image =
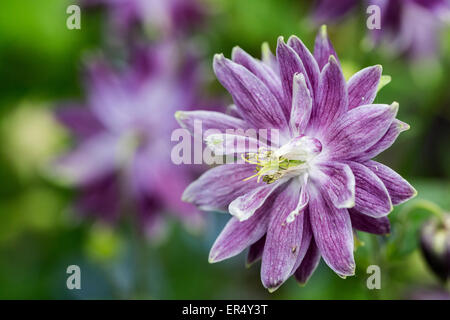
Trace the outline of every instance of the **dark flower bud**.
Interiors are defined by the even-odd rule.
[[[450,214],[445,214],[443,218],[439,221],[437,219],[433,219],[425,223],[421,230],[421,246],[422,252],[428,264],[433,271],[441,280],[446,281],[450,278]]]

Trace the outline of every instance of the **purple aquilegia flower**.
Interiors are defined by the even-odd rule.
[[[213,64],[216,76],[233,97],[239,117],[210,112],[184,112],[176,116],[183,127],[191,128],[194,120],[201,120],[205,129],[213,128],[222,131],[206,137],[210,148],[221,154],[239,153],[244,150],[234,148],[234,143],[227,144],[227,151],[223,152],[221,141],[244,141],[259,148],[244,151],[245,164],[230,163],[210,169],[184,191],[183,199],[207,210],[228,210],[233,215],[212,247],[209,262],[216,262],[235,256],[249,246],[248,260],[250,264],[262,256],[261,277],[264,286],[272,292],[293,274],[300,283],[305,283],[316,268],[320,257],[341,277],[353,275],[355,271],[353,252],[353,228],[376,234],[387,234],[390,228],[387,216],[395,205],[401,203],[417,194],[410,184],[390,168],[370,159],[389,147],[401,132],[407,129],[408,125],[396,119],[398,104],[373,104],[382,70],[379,65],[363,69],[346,82],[334,50],[324,27],[317,36],[313,56],[298,37],[290,37],[287,44],[279,38],[275,57],[265,48],[262,61],[255,59],[239,48],[234,48],[231,61],[222,55],[216,55]],[[279,145],[272,141],[272,150],[265,149],[263,141],[251,144],[252,137],[227,134],[226,129],[277,129],[279,133]]]
[[[133,211],[139,214],[139,223],[143,230],[150,236],[158,234],[164,213],[170,213],[192,227],[198,227],[202,217],[195,207],[180,200],[183,190],[196,175],[192,170],[171,164],[169,143],[172,131],[177,125],[172,113],[181,106],[199,106],[199,101],[196,95],[198,82],[194,61],[189,61],[184,65],[178,65],[173,44],[164,44],[157,47],[138,50],[129,67],[121,72],[115,72],[102,61],[96,61],[89,65],[86,84],[87,96],[86,106],[66,106],[56,111],[60,121],[73,131],[79,143],[75,150],[60,158],[55,164],[56,175],[81,188],[79,206],[83,212],[99,215],[104,220],[112,222],[116,221],[122,211]]]
[[[439,33],[445,22],[448,22],[450,17],[450,2],[446,0],[346,0],[339,1],[328,0],[319,0],[314,13],[314,18],[319,23],[329,22],[343,17],[350,11],[361,3],[365,6],[363,11],[365,14],[365,7],[371,5],[375,5],[379,6],[381,14],[381,29],[375,29],[371,31],[372,42],[377,45],[383,42],[393,51],[404,54],[412,58],[424,58],[432,56],[438,50],[438,45]]]
[[[204,16],[206,11],[203,5],[197,0],[80,0],[83,5],[104,5],[108,7],[111,21],[114,27],[120,31],[126,31],[138,23],[154,28],[166,34],[172,34],[198,23]]]

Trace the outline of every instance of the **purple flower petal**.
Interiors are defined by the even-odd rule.
[[[294,274],[296,280],[302,285],[306,284],[309,279],[317,267],[320,261],[320,251],[317,246],[314,240],[312,240],[303,260],[300,265],[297,269]]]
[[[393,208],[391,200],[388,191],[380,178],[368,168],[366,166],[356,162],[349,161],[347,162],[354,174],[356,183],[355,194],[355,210],[375,218],[385,216],[391,212]]]
[[[323,25],[317,35],[315,40],[314,55],[318,65],[318,66],[321,71],[329,61],[330,56],[334,56],[337,62],[339,63],[339,60],[335,51],[328,37],[326,25]]]
[[[271,68],[264,63],[254,58],[247,53],[239,47],[234,47],[232,53],[232,60],[237,63],[242,65],[245,67],[260,79],[267,87],[277,99],[279,103],[283,108],[287,108],[287,102],[286,102],[279,77]]]
[[[375,65],[377,66],[368,67],[359,71],[350,78],[348,82],[348,99],[349,97],[348,109],[350,110],[357,107],[361,105],[367,105],[372,104],[377,94],[378,84],[382,74],[382,65]]]
[[[288,40],[288,44],[298,55],[303,64],[308,78],[312,88],[311,97],[316,93],[319,80],[319,76],[320,72],[318,65],[314,57],[307,47],[303,43],[299,38],[295,36],[291,36]]]
[[[314,11],[314,16],[315,20],[319,23],[323,23],[333,21],[343,17],[345,15],[358,4],[358,0],[338,0],[340,1],[332,0],[319,0],[317,5]]]
[[[199,121],[201,124],[201,128],[204,132],[210,129],[215,129],[220,130],[223,134],[227,129],[231,129],[235,130],[240,129],[244,129],[248,126],[243,120],[220,112],[208,111],[198,110],[200,111],[178,111],[175,113],[175,117],[181,127],[187,129],[193,136],[194,132],[194,122]]]
[[[367,215],[361,213],[354,209],[348,209],[351,219],[352,227],[358,230],[374,234],[382,235],[390,233],[390,223],[388,217],[373,218]]]
[[[309,127],[316,131],[326,131],[329,127],[332,124],[347,111],[348,100],[346,82],[339,65],[334,56],[330,56],[328,64],[323,69],[320,75],[318,89],[316,96],[316,102],[312,111],[310,120]]]
[[[398,106],[397,102],[390,105],[370,105],[357,107],[349,111],[328,130],[327,135],[324,139],[328,152],[330,159],[350,159],[358,156],[368,149],[384,136],[397,114]]]
[[[243,117],[257,128],[281,128],[285,127],[287,120],[277,100],[264,83],[246,68],[227,59],[222,55],[215,55],[213,65],[216,76],[224,87],[229,91],[233,98]]]
[[[317,179],[320,183],[323,189],[328,195],[334,206],[338,208],[352,208],[355,204],[355,178],[352,171],[349,166],[343,163],[335,162],[324,162],[319,165],[319,169],[321,173]]]
[[[217,155],[225,155],[240,154],[250,152],[254,153],[258,152],[258,149],[262,147],[267,147],[267,145],[261,142],[257,139],[253,137],[239,135],[233,134],[218,134],[214,133],[206,136],[205,141],[208,147]]]
[[[386,187],[392,202],[395,205],[401,204],[417,195],[417,191],[403,178],[400,175],[390,168],[382,164],[375,161],[369,161],[363,164],[366,166],[374,173],[379,177]]]
[[[209,262],[212,263],[218,262],[234,256],[238,254],[251,245],[258,241],[266,233],[270,219],[270,214],[269,210],[271,201],[268,204],[259,209],[253,216],[246,220],[241,222],[235,217],[231,218],[218,237],[212,247],[209,256]]]
[[[184,192],[182,198],[183,200],[194,204],[203,210],[210,211],[218,210],[227,212],[227,207],[233,200],[242,195],[249,192],[253,189],[260,186],[254,178],[247,181],[242,181],[254,174],[254,166],[246,164],[226,164],[211,169],[207,171],[195,181],[188,186]]]
[[[251,217],[264,203],[270,195],[279,185],[276,181],[275,183],[271,184],[265,184],[259,187],[254,189],[247,193],[237,198],[231,202],[228,208],[231,215],[235,216],[239,221],[244,221]]]
[[[255,243],[250,246],[249,250],[247,255],[246,266],[249,267],[254,263],[259,260],[262,256],[265,244],[266,237],[264,235],[262,238]]]
[[[97,119],[94,115],[89,109],[82,106],[78,106],[73,104],[69,104],[55,110],[56,117],[62,124],[68,128],[75,134],[79,137],[85,139],[93,136],[101,131],[104,127]]]
[[[277,47],[277,58],[280,69],[280,75],[284,93],[287,103],[284,112],[288,118],[291,111],[292,102],[293,80],[295,74],[303,74],[308,87],[312,92],[311,86],[307,77],[307,74],[302,62],[296,52],[292,48],[285,44],[283,38],[279,36]]]
[[[310,91],[308,90],[304,75],[302,74],[295,74],[293,81],[293,88],[292,105],[290,119],[290,125],[293,131],[300,133],[304,132],[306,128],[309,121],[312,110],[312,97]]]
[[[275,290],[289,277],[298,257],[300,251],[299,249],[302,240],[303,226],[304,219],[297,218],[291,223],[287,223],[286,220],[290,212],[294,210],[297,204],[299,196],[299,184],[291,182],[271,203],[271,219],[268,227],[262,260],[261,271],[261,279],[264,286],[271,292]]]
[[[358,155],[358,159],[362,160],[366,160],[371,159],[390,147],[395,141],[401,132],[405,131],[409,129],[409,125],[397,119],[394,119],[390,126],[388,130],[381,139],[376,142],[375,144],[365,151]]]
[[[324,260],[330,268],[334,270],[339,275],[343,277],[354,275],[355,265],[353,254],[353,233],[350,218],[347,209],[338,209],[327,200],[315,187],[308,184],[309,200],[309,209],[310,217],[314,238]]]
[[[310,246],[311,241],[313,237],[310,220],[309,216],[308,209],[305,209],[302,213],[301,217],[299,217],[299,219],[303,219],[303,229],[302,240],[299,249],[299,254],[297,258],[297,260],[294,266],[291,271],[291,276],[292,276],[301,264]]]

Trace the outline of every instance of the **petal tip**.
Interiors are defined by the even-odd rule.
[[[277,285],[279,286],[271,287],[267,288],[268,292],[271,293],[276,292],[274,291],[278,290],[278,288],[282,285]]]
[[[320,29],[320,33],[321,37],[326,38],[328,37],[327,32],[327,25],[323,24],[324,25],[321,25]]]
[[[174,116],[177,121],[181,121],[186,119],[187,117],[185,112],[183,111],[176,111],[174,115]]]

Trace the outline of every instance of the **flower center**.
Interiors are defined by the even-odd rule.
[[[281,178],[288,177],[298,176],[308,171],[312,159],[322,151],[322,146],[319,140],[303,135],[301,135],[292,139],[287,143],[279,148],[274,150],[269,150],[266,148],[260,148],[257,153],[248,153],[246,157],[243,154],[243,159],[248,163],[256,165],[255,174],[243,180],[245,181],[257,177],[259,183],[261,179],[268,184],[272,183]]]

